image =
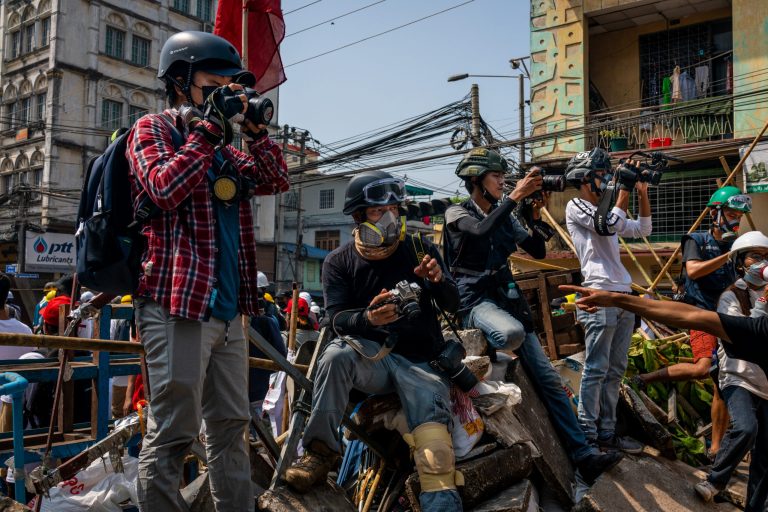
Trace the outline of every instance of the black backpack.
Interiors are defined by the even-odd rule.
[[[144,240],[140,233],[141,226],[160,211],[145,192],[141,193],[139,206],[134,213],[134,199],[129,178],[130,166],[126,156],[126,147],[129,129],[122,128],[113,134],[112,140],[103,153],[90,161],[85,177],[78,212],[78,228],[76,234],[76,272],[79,283],[90,289],[106,293],[120,295],[134,293],[140,272],[140,260],[144,247]],[[165,116],[161,115],[171,131],[174,149],[179,149],[183,143],[182,135]]]

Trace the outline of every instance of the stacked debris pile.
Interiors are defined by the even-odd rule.
[[[667,429],[672,437],[672,443],[677,458],[696,468],[707,463],[705,434],[711,431],[710,411],[714,384],[711,379],[676,382],[655,382],[642,389],[635,385],[634,389],[649,410]],[[650,372],[682,362],[693,362],[693,356],[686,332],[674,333],[662,338],[650,339],[641,329],[633,335],[629,353],[627,376]]]

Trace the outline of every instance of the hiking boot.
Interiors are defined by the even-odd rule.
[[[628,436],[624,437],[614,435],[610,438],[605,440],[598,439],[597,443],[599,448],[604,451],[621,451],[630,454],[638,454],[642,453],[645,445],[634,439]]]
[[[712,483],[707,480],[704,480],[696,484],[694,488],[696,492],[701,498],[704,502],[711,502],[716,495],[720,493],[720,489],[717,489]]]
[[[603,453],[596,450],[575,462],[576,467],[582,479],[586,483],[591,486],[602,473],[609,470],[619,463],[623,457],[623,453],[614,451]]]
[[[294,490],[300,493],[306,493],[314,485],[325,482],[328,474],[336,462],[338,455],[329,448],[322,442],[314,439],[306,449],[302,458],[286,471],[285,479],[288,485]]]

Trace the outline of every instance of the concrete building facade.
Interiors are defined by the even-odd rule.
[[[127,126],[144,113],[159,111],[165,107],[164,88],[156,77],[160,47],[171,34],[184,30],[212,30],[216,0],[170,0],[166,2],[139,0],[127,4],[113,1],[10,0],[0,4],[0,189],[0,263],[16,263],[15,247],[21,228],[73,234],[78,199],[87,162],[105,148],[110,134],[117,128]]]

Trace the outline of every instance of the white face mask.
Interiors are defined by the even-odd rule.
[[[765,286],[768,282],[764,280],[764,273],[767,266],[768,268],[768,262],[764,261],[760,261],[760,262],[752,264],[745,272],[744,277],[743,276],[744,281],[757,287],[761,287]]]
[[[374,223],[368,222],[363,222],[359,227],[359,234],[362,244],[369,247],[374,247],[389,246],[393,244],[402,237],[405,225],[402,217],[398,217],[391,211],[386,211],[379,220]]]

